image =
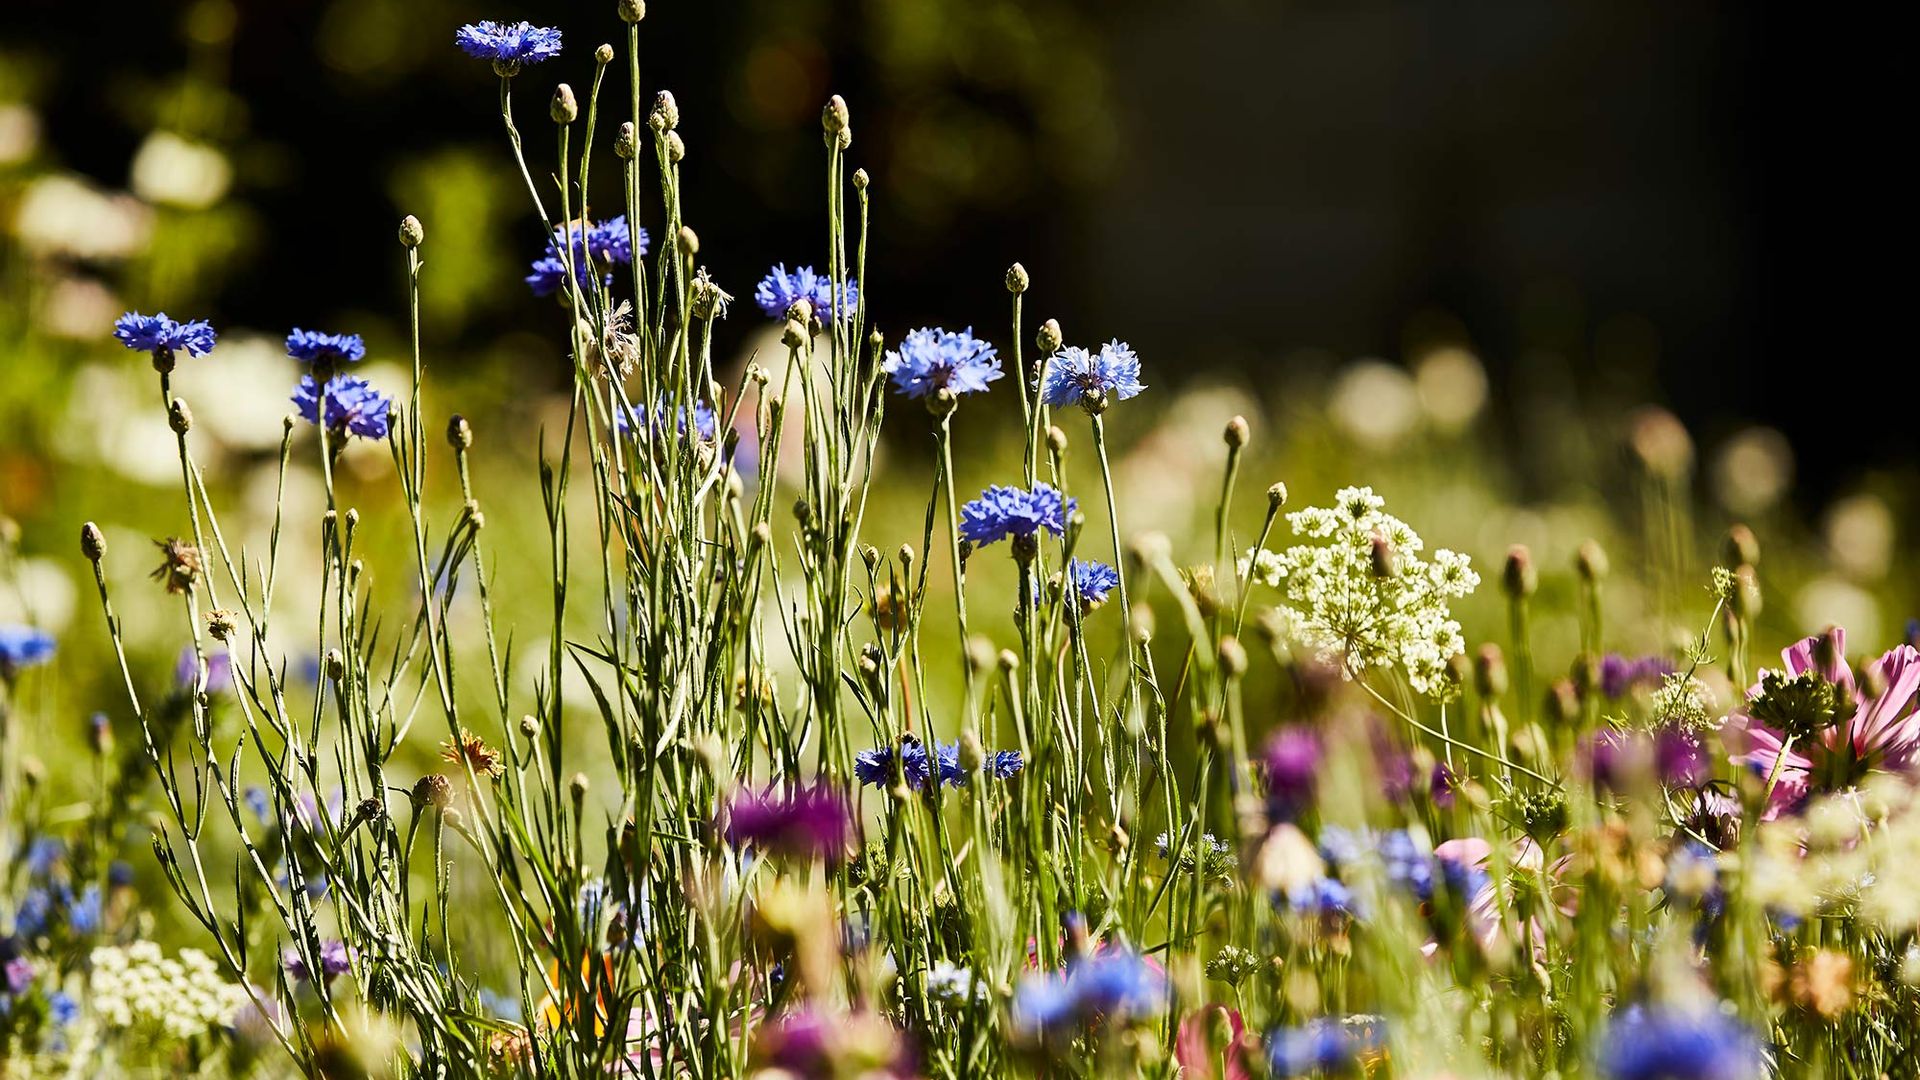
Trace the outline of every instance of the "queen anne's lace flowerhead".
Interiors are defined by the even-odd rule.
[[[364,379],[348,376],[336,376],[326,384],[325,422],[332,431],[374,439],[387,438],[392,403],[390,396],[375,389]],[[302,416],[311,423],[320,423],[320,391],[312,376],[304,376],[291,398]]]
[[[294,328],[286,338],[286,349],[290,357],[318,366],[334,366],[340,363],[359,362],[365,355],[364,341],[359,334],[331,334]]]
[[[561,52],[561,32],[558,28],[539,27],[525,21],[506,23],[484,20],[476,23],[463,25],[456,31],[456,45],[470,57],[492,61],[496,72],[504,77],[517,73],[522,65],[536,63],[555,57]]]
[[[970,328],[957,332],[932,328],[913,331],[904,338],[899,348],[886,354],[883,370],[891,376],[895,389],[906,397],[925,398],[944,388],[955,395],[988,390],[989,383],[1002,377],[1001,363],[992,345],[973,336]]]
[[[93,950],[87,995],[90,1012],[105,1028],[160,1033],[175,1039],[191,1039],[231,1024],[236,1014],[250,1001],[246,988],[224,981],[212,959],[197,949],[182,949],[175,958],[167,958],[158,945],[150,941],[136,941],[123,947],[104,947]]]
[[[149,316],[136,312],[128,312],[115,321],[114,336],[128,348],[152,353],[157,358],[183,352],[195,358],[213,351],[217,336],[209,323],[203,320],[179,322],[162,313]]]
[[[1369,487],[1341,489],[1332,507],[1311,507],[1286,515],[1297,536],[1326,543],[1303,544],[1279,553],[1260,551],[1242,559],[1239,568],[1242,579],[1283,589],[1285,601],[1277,610],[1282,625],[1296,642],[1339,666],[1350,679],[1371,668],[1400,666],[1415,692],[1434,695],[1446,690],[1445,669],[1449,659],[1465,650],[1460,624],[1451,617],[1447,601],[1469,595],[1480,581],[1467,556],[1436,548],[1430,561],[1419,558],[1425,544],[1407,524],[1383,512],[1384,501]],[[1376,541],[1383,541],[1393,552],[1394,573],[1382,575],[1374,564]]]
[[[1041,397],[1046,404],[1053,407],[1081,406],[1092,412],[1099,412],[1114,400],[1125,400],[1136,396],[1146,388],[1140,381],[1140,361],[1128,344],[1115,340],[1103,345],[1096,354],[1077,346],[1063,349],[1048,362]]]
[[[985,545],[1007,538],[1031,538],[1043,529],[1058,535],[1064,535],[1066,519],[1077,509],[1077,502],[1043,482],[1030,491],[1017,487],[994,485],[985,490],[981,496],[962,506],[961,534],[964,538],[978,545]]]
[[[830,311],[835,310],[835,290],[830,276],[817,274],[811,266],[804,266],[789,274],[783,264],[776,264],[756,288],[753,299],[769,319],[783,320],[796,301],[807,300],[816,317],[825,319]],[[840,319],[850,318],[858,303],[858,288],[850,281],[845,284],[837,310]]]

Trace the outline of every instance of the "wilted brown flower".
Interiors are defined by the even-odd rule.
[[[198,548],[178,538],[170,537],[163,541],[155,540],[154,544],[162,550],[164,561],[150,576],[161,583],[169,594],[177,594],[189,591],[195,584],[203,568],[202,556]]]
[[[482,738],[469,731],[462,731],[458,738],[451,738],[442,744],[442,758],[450,763],[470,765],[475,774],[497,779],[504,774],[504,764],[499,754],[487,746]]]

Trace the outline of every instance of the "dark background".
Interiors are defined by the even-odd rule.
[[[876,177],[871,294],[889,332],[932,321],[1005,334],[1004,266],[1018,258],[1033,272],[1032,317],[1059,316],[1072,341],[1131,340],[1165,383],[1212,365],[1278,395],[1304,350],[1402,358],[1427,338],[1465,338],[1491,369],[1513,431],[1533,394],[1572,391],[1666,399],[1700,431],[1751,420],[1781,427],[1796,445],[1802,495],[1827,495],[1865,466],[1913,458],[1905,255],[1909,209],[1900,185],[1896,33],[1814,8],[1727,2],[1227,2],[657,1],[642,26],[643,84],[674,89],[685,117],[690,220],[703,238],[702,260],[743,302],[768,263],[812,261],[823,245],[818,106],[833,91],[853,104],[854,161]],[[52,155],[112,186],[152,126],[182,127],[231,153],[246,226],[221,268],[196,278],[215,317],[270,327],[396,307],[393,231],[408,189],[433,188],[433,163],[466,147],[509,177],[490,72],[452,47],[454,26],[474,18],[530,18],[565,30],[566,55],[517,79],[520,122],[537,165],[551,151],[544,99],[560,78],[584,92],[597,42],[625,43],[611,3],[306,0],[132,4],[7,0],[4,50],[31,69]],[[541,237],[510,183],[470,219],[422,214],[442,254],[450,231],[500,237],[498,260],[428,331],[449,346],[493,342],[544,310],[516,280]],[[603,137],[625,116],[624,58],[607,81]],[[743,305],[727,332],[744,336],[756,316]]]

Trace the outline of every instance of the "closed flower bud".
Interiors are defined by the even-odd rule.
[[[1041,325],[1036,335],[1036,346],[1042,354],[1049,355],[1058,351],[1063,343],[1063,335],[1059,322],[1054,319],[1047,319]]]
[[[972,775],[980,771],[984,763],[984,752],[979,731],[969,726],[961,732],[958,745],[958,758],[960,767],[965,774]]]
[[[1007,290],[1014,295],[1021,295],[1029,288],[1030,282],[1028,273],[1020,263],[1016,262],[1011,265],[1006,274],[1005,283]]]
[[[903,543],[898,550],[897,557],[902,566],[903,570],[910,568],[914,561],[916,555],[910,543]]]
[[[1759,615],[1762,609],[1762,597],[1755,569],[1751,564],[1741,564],[1733,570],[1734,586],[1731,598],[1732,613],[1743,619],[1751,620]]]
[[[1228,635],[1221,638],[1218,645],[1218,653],[1222,668],[1229,678],[1239,678],[1245,674],[1248,664],[1248,658],[1244,648],[1233,635]]]
[[[823,111],[822,119],[823,127],[826,132],[836,134],[848,128],[850,124],[850,114],[844,99],[836,94],[831,96]]]
[[[447,429],[447,439],[450,445],[457,450],[467,450],[473,445],[473,435],[471,427],[466,418],[458,413],[450,418]]]
[[[672,163],[677,164],[683,161],[686,156],[686,146],[681,136],[676,131],[667,133],[666,142],[668,160]]]
[[[1245,446],[1250,436],[1250,431],[1248,423],[1244,416],[1236,415],[1230,420],[1225,429],[1223,435],[1224,440],[1230,449],[1237,450]]]
[[[106,549],[106,544],[103,533],[93,521],[84,522],[81,530],[80,543],[83,554],[90,562],[97,563],[101,560]]]
[[[379,798],[370,796],[360,802],[356,808],[355,820],[361,822],[376,822],[385,816],[385,803]]]
[[[584,772],[576,772],[570,779],[569,787],[572,798],[577,802],[584,799],[590,787],[590,780]]]
[[[619,128],[615,143],[616,156],[622,160],[633,160],[638,154],[638,143],[637,130],[632,121],[622,122]]]
[[[1532,561],[1529,549],[1524,545],[1516,544],[1509,548],[1503,572],[1503,588],[1511,599],[1523,599],[1532,595],[1538,588],[1537,571]]]
[[[327,678],[334,681],[338,681],[344,676],[345,670],[344,657],[338,648],[328,650],[323,661],[323,671]]]
[[[644,19],[646,12],[646,5],[645,0],[617,0],[616,8],[620,19],[625,22],[631,24],[638,23]]]
[[[1576,569],[1581,579],[1590,584],[1595,584],[1604,579],[1609,571],[1609,562],[1604,550],[1597,541],[1590,539],[1581,544],[1576,553]]]
[[[1009,674],[1018,669],[1020,662],[1019,656],[1012,649],[1001,649],[998,655],[998,665],[1001,671]]]
[[[603,43],[595,50],[594,57],[598,65],[606,65],[611,63],[614,58],[614,48],[609,44]]]
[[[550,103],[550,116],[556,124],[569,124],[575,121],[578,115],[578,106],[573,92],[568,84],[562,83],[556,87]]]
[[[404,217],[400,225],[398,234],[400,242],[407,248],[416,248],[423,242],[424,238],[423,226],[417,217],[410,214]]]
[[[928,412],[936,418],[944,418],[950,416],[957,407],[958,398],[949,387],[939,387],[924,399]]]
[[[1288,490],[1285,484],[1281,482],[1276,482],[1268,488],[1267,495],[1270,511],[1276,511],[1285,505],[1288,497]]]
[[[857,168],[852,175],[851,181],[856,191],[864,192],[870,184],[870,176],[864,168]]]
[[[678,234],[678,247],[683,256],[690,257],[697,254],[700,246],[697,234],[690,226],[683,225]]]
[[[105,713],[94,713],[89,722],[89,740],[91,748],[97,756],[104,757],[112,753],[114,746],[114,737],[110,721]]]
[[[538,737],[541,727],[539,720],[531,715],[524,715],[519,724],[519,730],[524,737],[531,739]]]
[[[782,336],[782,342],[788,349],[798,349],[804,347],[810,338],[804,323],[794,319],[789,319],[785,325]]]
[[[231,638],[235,630],[236,620],[234,612],[226,609],[212,609],[206,616],[209,634],[218,641],[225,642]]]
[[[1554,681],[1547,691],[1546,703],[1547,713],[1555,722],[1562,726],[1570,726],[1580,718],[1580,698],[1571,679],[1560,679]]]
[[[763,521],[755,524],[751,532],[752,537],[757,545],[764,547],[771,542],[771,529],[767,522]]]
[[[1508,677],[1502,652],[1497,645],[1490,643],[1482,645],[1474,657],[1474,678],[1477,692],[1483,697],[1496,697],[1505,693],[1508,687]]]
[[[450,806],[444,809],[443,818],[447,826],[457,831],[462,830],[464,823],[464,816],[459,808]]]
[[[411,793],[412,804],[417,810],[430,806],[439,809],[445,809],[452,800],[452,785],[446,776],[436,773],[423,775],[415,784]]]
[[[983,674],[992,670],[999,661],[999,653],[988,638],[975,634],[967,641],[967,657],[970,665],[976,673]]]
[[[1725,561],[1730,565],[1740,565],[1757,566],[1760,558],[1760,551],[1757,537],[1749,527],[1744,524],[1737,523],[1730,527],[1723,546]]]
[[[1050,453],[1056,456],[1064,454],[1068,448],[1069,442],[1066,434],[1060,427],[1049,425],[1046,431],[1046,439]]]
[[[1143,603],[1134,605],[1128,621],[1128,630],[1137,644],[1145,645],[1151,641],[1155,630],[1155,621],[1152,609]]]
[[[174,398],[170,404],[169,411],[169,425],[175,433],[183,435],[189,432],[193,423],[192,413],[186,402],[180,398]]]
[[[657,94],[652,110],[649,115],[649,124],[657,132],[669,131],[677,127],[680,119],[676,101],[670,91],[662,90]]]

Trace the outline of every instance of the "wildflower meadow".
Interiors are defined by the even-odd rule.
[[[464,226],[422,211],[393,224],[385,315],[320,310],[269,333],[201,318],[152,273],[75,346],[8,314],[7,401],[51,396],[21,358],[32,345],[93,373],[68,392],[91,418],[2,436],[59,446],[138,433],[143,485],[106,475],[4,522],[0,584],[20,598],[0,621],[0,1067],[7,1076],[644,1077],[1591,1077],[1618,1080],[1916,1076],[1920,1064],[1920,678],[1910,569],[1848,570],[1902,540],[1886,503],[1858,503],[1825,538],[1741,468],[1702,467],[1693,432],[1657,406],[1569,419],[1592,443],[1562,492],[1521,492],[1476,430],[1490,392],[1483,369],[1458,347],[1402,370],[1254,395],[1189,390],[1178,366],[1127,344],[1128,326],[1064,326],[1048,317],[1051,282],[1013,262],[986,306],[956,299],[942,325],[901,325],[868,261],[890,192],[862,166],[859,101],[821,101],[816,159],[783,181],[818,207],[810,233],[766,237],[759,280],[721,280],[703,259],[699,223],[729,212],[689,177],[712,111],[651,82],[646,4],[618,0],[597,49],[527,21],[445,27],[494,138],[490,172],[518,200],[513,252],[571,388],[537,410],[519,385],[467,402],[462,358],[422,344],[441,237]],[[237,406],[254,378],[268,381],[267,408]]]

